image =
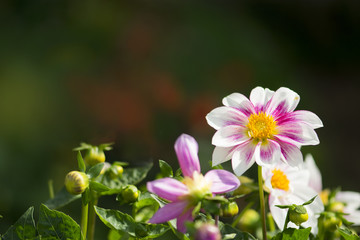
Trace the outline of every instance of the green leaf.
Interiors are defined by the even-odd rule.
[[[73,149],[73,151],[82,151],[83,150],[92,148],[93,146],[89,144],[85,143],[82,142],[81,144],[80,142],[80,146]]]
[[[82,172],[85,172],[86,171],[86,167],[80,151],[78,151],[77,158],[79,170]]]
[[[64,186],[55,196],[55,197],[46,201],[45,204],[48,208],[53,209],[57,209],[62,207],[82,197],[80,196],[82,195],[73,195],[68,192]]]
[[[71,217],[61,212],[55,210],[51,210],[42,204],[40,208],[38,227],[38,231],[39,235],[41,235],[43,239],[47,238],[52,239],[57,239],[62,240],[64,239],[81,240],[82,238],[80,227]]]
[[[99,193],[104,192],[110,190],[108,187],[98,182],[94,181],[90,181],[90,188],[91,190],[96,192]]]
[[[303,206],[311,204],[315,199],[317,196],[317,195],[313,197],[313,198],[306,202],[302,204]]]
[[[98,147],[99,149],[104,151],[108,151],[112,149],[112,146],[110,146],[114,144],[112,143],[103,143],[105,144],[100,144]]]
[[[159,165],[161,173],[163,177],[173,177],[173,171],[170,165],[164,161],[163,160],[159,160]]]
[[[111,229],[109,232],[108,236],[108,240],[127,240],[131,237],[126,233],[121,233],[115,230]]]
[[[16,224],[12,225],[2,237],[1,239],[4,240],[17,240],[34,239],[36,236],[36,232],[35,223],[33,217],[33,215],[34,207],[30,207],[15,223]]]
[[[100,173],[102,170],[104,166],[104,163],[99,163],[95,165],[89,169],[87,173],[90,177],[91,179],[95,178],[100,175]]]
[[[91,197],[90,195],[90,191],[88,187],[81,195],[82,204],[83,206],[87,205],[90,201]]]
[[[153,164],[152,163],[148,163],[141,167],[135,168],[125,168],[121,178],[112,179],[109,172],[108,172],[101,178],[100,182],[106,186],[110,188],[110,190],[105,192],[102,192],[101,195],[110,195],[120,193],[122,189],[122,187],[129,185],[135,185],[139,183],[144,179],[151,168],[152,168]]]
[[[343,226],[342,227],[338,227],[337,229],[341,236],[346,240],[359,240],[360,238],[360,237],[349,229]]]
[[[222,235],[223,239],[243,240],[255,240],[257,239],[250,234],[246,232],[241,232],[240,230],[236,229],[231,226],[227,224],[222,225],[224,226],[220,226],[220,231]]]
[[[170,229],[169,226],[164,225],[160,224],[150,224],[139,222],[135,222],[135,220],[129,215],[116,210],[105,209],[94,206],[95,210],[97,214],[103,223],[110,228],[119,231],[123,233],[128,233],[130,236],[135,237],[140,239],[145,238],[145,239],[150,238],[155,238],[163,234]]]
[[[150,219],[157,210],[158,210],[159,206],[158,202],[153,198],[149,192],[145,192],[140,195],[138,201],[133,204],[133,209],[132,214],[136,222],[145,222]]]
[[[308,240],[310,234],[311,228],[309,227],[310,228],[302,229],[288,228],[282,232],[278,233],[277,235],[272,238],[272,240]]]

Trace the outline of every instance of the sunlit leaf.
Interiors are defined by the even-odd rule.
[[[68,192],[64,186],[54,197],[54,198],[47,200],[45,203],[46,206],[51,209],[57,209],[62,207],[82,197],[80,196],[82,195],[73,195]]]
[[[34,207],[30,207],[15,223],[16,224],[12,225],[2,237],[1,239],[4,240],[17,240],[34,239],[36,236],[36,232],[35,223],[33,217],[33,215]]]

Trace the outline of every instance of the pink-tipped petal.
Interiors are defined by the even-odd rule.
[[[266,103],[270,100],[274,93],[274,91],[272,91],[266,88],[267,89],[265,89],[261,87],[255,87],[251,92],[250,96],[250,100],[254,106],[257,113],[265,110]]]
[[[311,154],[307,154],[305,158],[304,165],[305,169],[306,169],[309,171],[310,175],[309,186],[319,193],[322,191],[322,177],[320,171],[315,162]]]
[[[283,87],[280,87],[274,94],[267,104],[266,109],[266,113],[270,114],[273,116],[279,117],[284,114],[287,113],[291,112],[295,109],[298,104],[300,100],[300,96],[298,94],[291,90],[287,88]]]
[[[356,192],[348,191],[340,191],[342,192],[338,192],[335,197],[336,201],[340,201],[341,202],[346,203],[346,208],[350,211],[352,211],[358,209],[360,206],[360,193]],[[347,212],[350,213],[352,212]]]
[[[186,233],[186,227],[185,222],[188,221],[193,221],[192,214],[192,212],[194,208],[191,208],[185,212],[178,217],[177,220],[177,230],[183,233]]]
[[[177,199],[181,196],[183,196],[189,193],[188,187],[186,185],[179,181],[172,178],[164,178],[156,180],[147,183],[147,187],[148,191],[156,194],[162,198],[163,198],[169,201],[177,201]]]
[[[277,138],[275,138],[275,141],[280,145],[281,149],[282,156],[284,161],[288,164],[293,167],[298,167],[302,165],[303,163],[303,158],[302,154],[300,150],[297,146],[292,144],[293,143],[282,141],[284,140],[280,140]]]
[[[149,221],[149,223],[153,223],[154,224],[166,222],[175,218],[176,218],[182,214],[189,203],[186,201],[180,201],[176,202],[173,202],[166,205],[158,210]]]
[[[220,194],[232,191],[236,189],[240,186],[240,182],[238,178],[233,174],[225,170],[211,170],[205,174],[205,179],[211,182],[211,192],[215,194]]]
[[[263,166],[275,163],[280,161],[281,152],[280,145],[276,142],[272,140],[266,140],[268,141],[263,141],[256,150],[255,153],[255,158],[258,165]]]
[[[253,113],[255,112],[254,108],[252,104],[247,97],[239,93],[233,93],[228,96],[224,98],[223,99],[222,103],[226,106],[235,108],[242,112],[244,115],[249,116]]]
[[[353,211],[348,214],[350,215],[344,215],[344,218],[353,223],[352,227],[353,226],[359,226],[360,224],[360,211]],[[346,210],[344,209],[344,213],[348,213],[349,212],[345,212]]]
[[[285,123],[277,126],[278,134],[279,135],[285,136],[297,142],[301,143],[301,145],[315,145],[319,144],[319,140],[317,135],[313,128],[306,124],[298,122],[287,122]]]
[[[223,127],[230,125],[241,125],[245,126],[247,124],[248,118],[240,111],[236,109],[229,107],[222,106],[224,107],[219,107],[214,109],[209,113],[207,114],[206,119],[209,125],[215,129],[218,130]]]
[[[247,128],[243,126],[235,125],[230,125],[219,129],[214,135],[212,139],[212,144],[216,146],[225,147],[229,147],[237,145],[249,139],[249,137],[247,133]]]
[[[238,146],[234,146],[232,147],[215,147],[212,157],[212,166],[215,166],[227,161],[231,159],[234,152],[236,151],[237,147]]]
[[[234,171],[234,173],[238,176],[242,175],[245,171],[251,167],[255,161],[254,155],[255,149],[257,145],[255,144],[250,140],[248,141],[243,143],[238,146],[232,157],[232,167]]]
[[[277,123],[280,125],[285,123],[288,122],[299,122],[304,123],[310,126],[311,128],[316,129],[324,126],[323,125],[323,124],[319,117],[315,114],[309,111],[303,110],[298,110],[284,115],[278,119],[277,118]]]
[[[191,136],[186,134],[182,134],[176,141],[175,145],[175,149],[179,164],[184,176],[187,176],[192,177],[194,171],[200,172],[200,165],[198,157],[198,145],[195,139]]]

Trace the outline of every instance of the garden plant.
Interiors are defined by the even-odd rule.
[[[139,167],[130,167],[127,162],[114,161],[110,164],[106,158],[106,151],[112,150],[112,144],[103,144],[96,146],[84,143],[73,149],[77,154],[78,169],[64,174],[65,180],[63,189],[54,194],[51,183],[49,184],[50,198],[39,207],[39,216],[34,218],[34,207],[30,207],[7,231],[0,236],[1,240],[30,239],[56,239],[93,240],[97,224],[105,224],[109,229],[108,234],[101,239],[117,240],[136,239],[227,240],[231,239],[242,240],[261,239],[288,240],[292,239],[299,240],[315,239],[324,240],[342,239],[349,240],[360,239],[357,234],[357,227],[360,223],[360,193],[333,189],[323,189],[321,174],[312,156],[308,154],[304,159],[300,146],[320,144],[315,129],[323,126],[322,122],[316,114],[305,110],[295,110],[300,100],[299,94],[283,86],[275,91],[256,86],[251,92],[249,98],[239,93],[233,93],[223,99],[223,105],[214,109],[205,116],[209,125],[216,130],[210,144],[215,146],[210,164],[213,170],[202,172],[198,154],[198,142],[191,136],[181,132],[174,145],[174,150],[177,156],[179,168],[174,169],[164,160],[157,161],[160,171],[153,180],[143,183],[153,166],[152,162]],[[72,217],[60,211],[62,207],[74,201],[81,201],[81,220],[78,224]],[[125,211],[98,206],[99,199],[105,195],[112,196]],[[257,166],[257,179],[252,179],[246,176],[246,172],[249,168]],[[224,170],[221,164],[231,160],[232,171]]]

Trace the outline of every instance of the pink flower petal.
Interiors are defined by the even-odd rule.
[[[200,172],[200,165],[198,157],[198,145],[195,139],[191,136],[186,134],[182,134],[176,141],[175,146],[174,145],[175,149],[177,155],[181,170],[182,170],[184,176],[187,176],[191,177],[193,176],[193,172],[196,171]]]
[[[232,157],[232,167],[236,175],[238,176],[242,175],[245,171],[251,167],[255,161],[254,154],[256,146],[257,146],[253,141],[249,140],[239,145],[234,153]]]
[[[212,157],[212,166],[215,166],[222,163],[227,161],[231,159],[233,154],[236,150],[238,146],[234,146],[232,147],[215,147]]]
[[[320,171],[316,165],[316,164],[311,154],[307,154],[305,158],[304,165],[305,169],[309,171],[310,175],[309,186],[319,193],[322,191],[322,177]]]
[[[298,94],[291,90],[287,88],[283,87],[280,87],[274,94],[267,104],[266,109],[266,113],[270,114],[275,117],[278,117],[286,113],[292,112],[296,107],[298,104],[300,100],[300,96]]]
[[[280,135],[285,136],[304,145],[315,145],[319,144],[319,140],[317,135],[315,131],[308,125],[303,123],[297,122],[287,122],[277,126],[278,134],[276,135]]]
[[[216,146],[225,147],[229,147],[237,145],[241,143],[242,143],[250,138],[247,133],[247,128],[242,126],[236,125],[230,125],[219,129],[214,135],[212,139],[212,144]]]
[[[228,192],[232,191],[236,189],[240,186],[240,182],[238,178],[233,174],[225,170],[211,170],[204,175],[205,179],[211,182],[211,192],[215,194],[219,194]]]
[[[353,211],[359,208],[360,206],[360,193],[356,192],[348,191],[340,191],[342,192],[338,192],[335,197],[336,201],[340,201],[341,202],[346,203],[346,207],[349,211]],[[347,212],[350,213],[352,212]]]
[[[229,107],[219,107],[214,109],[209,113],[207,114],[206,119],[209,125],[215,129],[218,130],[223,127],[230,125],[239,125],[244,126],[247,124],[248,118],[240,111],[236,109]]]
[[[149,221],[149,223],[153,223],[154,224],[166,222],[175,218],[176,218],[181,215],[189,203],[186,201],[180,201],[176,202],[173,202],[166,205],[158,210]]]
[[[184,213],[180,215],[177,219],[177,230],[183,233],[186,233],[186,229],[185,222],[188,221],[193,221],[192,214],[192,212],[194,208],[191,208]]]
[[[274,93],[274,91],[272,91],[266,88],[267,89],[265,89],[261,87],[257,87],[253,89],[250,94],[250,100],[254,106],[257,113],[265,110],[266,103],[270,100]]]
[[[256,150],[255,153],[255,158],[258,165],[262,166],[274,163],[280,161],[281,152],[280,145],[276,142],[272,140],[266,140],[268,141],[263,141]]]
[[[243,95],[239,93],[233,93],[228,96],[224,98],[223,99],[222,103],[226,106],[235,108],[242,112],[245,116],[249,116],[253,113],[255,113],[255,111],[253,105],[249,100],[248,98]]]
[[[301,165],[303,162],[303,157],[301,152],[299,148],[295,145],[289,142],[286,142],[275,137],[275,141],[280,145],[281,149],[282,156],[284,161],[290,165],[290,166],[295,167],[301,166]]]
[[[163,198],[169,201],[177,201],[178,197],[183,196],[189,193],[188,187],[179,181],[171,178],[164,178],[156,180],[147,183],[147,187],[148,191],[156,194],[162,198]]]
[[[308,125],[312,128],[314,129],[318,128],[323,127],[323,124],[319,117],[315,114],[309,111],[302,110],[298,110],[284,115],[277,119],[278,126],[287,122],[299,122],[304,123]]]

